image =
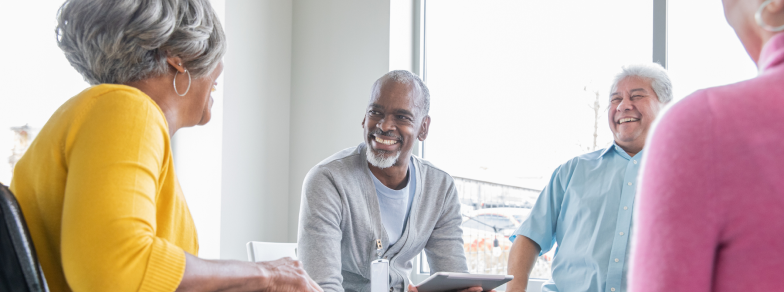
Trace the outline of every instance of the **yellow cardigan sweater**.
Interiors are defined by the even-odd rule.
[[[185,267],[184,251],[196,255],[198,251],[197,235],[193,221],[175,174],[167,123],[162,111],[151,98],[139,90],[129,86],[104,84],[89,88],[66,102],[51,117],[15,168],[11,189],[19,201],[51,291],[174,291],[181,281]]]

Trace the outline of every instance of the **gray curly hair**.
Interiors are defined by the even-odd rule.
[[[672,100],[673,96],[672,89],[672,84],[668,74],[667,70],[657,63],[641,63],[637,64],[629,64],[622,66],[621,71],[614,77],[610,93],[617,91],[617,86],[619,82],[627,77],[635,76],[650,80],[652,88],[656,94],[660,102],[665,104]]]
[[[56,32],[58,44],[73,67],[92,85],[103,83],[123,84],[168,73],[167,57],[178,56],[194,78],[202,77],[212,72],[226,52],[225,34],[218,18],[208,0],[67,0],[58,11]]]

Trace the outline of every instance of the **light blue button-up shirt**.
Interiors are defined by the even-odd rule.
[[[552,279],[543,285],[542,291],[626,292],[626,276],[629,263],[629,246],[633,206],[636,190],[637,178],[643,151],[631,157],[621,148],[614,144],[606,149],[582,155],[574,158],[557,168],[554,172],[549,183],[541,193],[529,217],[521,225],[510,238],[513,242],[517,235],[523,235],[535,241],[541,248],[540,255],[549,251],[557,241],[557,246],[552,266]]]

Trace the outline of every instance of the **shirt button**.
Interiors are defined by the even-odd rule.
[[[622,232],[618,233],[622,236],[624,235],[624,232]]]
[[[609,290],[614,291],[616,290],[616,289],[614,287]]]
[[[633,160],[633,163],[636,164],[638,163],[637,160]]]
[[[616,257],[615,262],[619,262],[619,259],[617,258]]]
[[[628,207],[626,206],[623,207],[624,210],[628,210]]]
[[[632,182],[630,182],[626,183],[630,186],[632,185]]]

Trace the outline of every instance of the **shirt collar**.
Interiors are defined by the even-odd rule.
[[[759,67],[759,73],[761,74],[770,69],[779,65],[784,62],[784,33],[778,33],[771,38],[763,47],[758,61]]]
[[[628,160],[632,159],[633,158],[627,154],[621,147],[617,145],[615,141],[613,141],[612,145],[604,149],[600,155],[600,157],[602,157],[608,153],[612,151],[624,158]],[[644,153],[644,149],[643,149],[634,156],[637,157],[642,157],[643,153]]]
[[[614,141],[613,144],[608,147],[604,149],[600,155],[600,157],[602,157],[609,152],[614,149],[614,148],[618,146],[616,145]]]
[[[409,164],[408,175],[408,179],[407,183],[405,187],[399,190],[395,190],[388,187],[381,182],[370,170],[368,165],[367,169],[377,189],[380,188],[388,192],[398,192],[402,193],[405,192],[407,193],[410,185],[413,179],[414,182],[417,178],[413,177],[415,174],[413,156],[412,154]]]

